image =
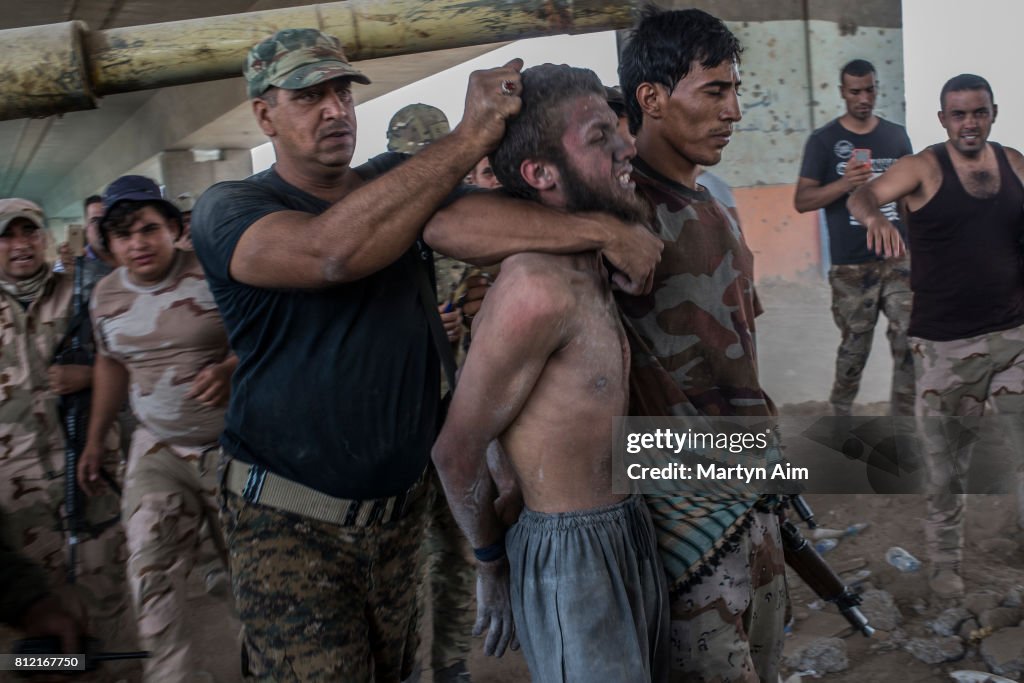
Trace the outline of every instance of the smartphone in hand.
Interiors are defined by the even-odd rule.
[[[72,254],[76,258],[84,254],[85,240],[85,232],[83,226],[76,224],[68,225],[67,232],[67,239],[68,245]]]

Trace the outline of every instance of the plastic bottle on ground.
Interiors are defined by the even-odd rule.
[[[885,558],[888,563],[902,572],[909,573],[918,571],[921,567],[921,562],[906,550],[897,546],[895,546],[888,549],[885,554]]]
[[[820,554],[824,554],[834,549],[838,544],[838,540],[829,538],[821,540],[814,543],[815,550]]]

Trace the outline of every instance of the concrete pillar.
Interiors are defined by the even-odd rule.
[[[221,181],[243,179],[252,174],[251,154],[249,149],[222,149],[218,159],[196,161],[203,158],[190,150],[170,150],[162,152],[159,156],[160,173],[167,197],[172,200],[185,193],[190,193],[195,200],[210,186]]]

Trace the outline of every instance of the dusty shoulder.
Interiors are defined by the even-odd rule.
[[[515,254],[503,260],[500,275],[487,298],[502,302],[503,306],[509,306],[530,317],[541,318],[560,316],[575,305],[575,296],[565,266],[568,257],[555,254],[530,253]]]

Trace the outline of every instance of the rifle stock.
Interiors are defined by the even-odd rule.
[[[786,563],[790,566],[819,597],[836,605],[841,613],[853,627],[867,637],[871,637],[875,631],[859,608],[862,599],[846,585],[808,541],[801,534],[798,528],[791,522],[785,519],[780,526]],[[800,504],[796,507],[803,517],[804,511],[813,518],[810,508],[800,496],[795,496]]]

